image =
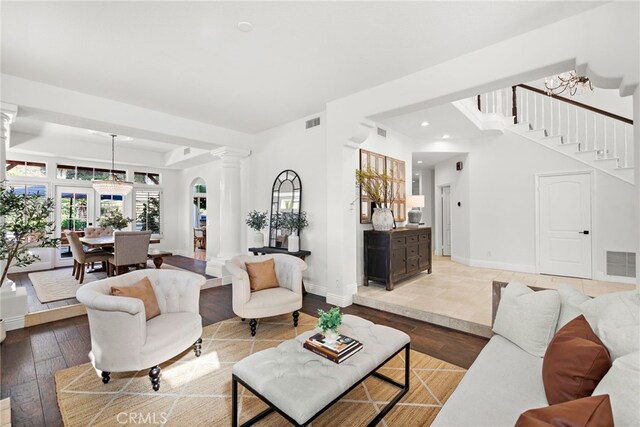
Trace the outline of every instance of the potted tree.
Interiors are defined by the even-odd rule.
[[[98,219],[97,221],[100,226],[104,228],[110,227],[116,230],[121,230],[127,227],[130,223],[134,222],[132,218],[124,217],[122,213],[118,210],[113,209],[107,212]]]
[[[397,197],[398,189],[394,187],[391,174],[383,173],[369,167],[365,169],[356,169],[356,181],[357,185],[375,205],[372,217],[372,224],[374,229],[380,231],[387,231],[392,229],[394,221],[393,214],[390,208]]]
[[[40,195],[22,194],[16,194],[14,190],[6,187],[0,182],[0,217],[5,219],[0,224],[0,261],[2,261],[2,269],[0,279],[0,292],[2,292],[2,298],[9,298],[11,293],[15,293],[15,284],[7,277],[9,269],[12,265],[19,267],[25,267],[40,259],[39,255],[32,253],[31,248],[53,248],[59,246],[59,239],[53,237],[55,226],[51,218],[55,205],[54,200]],[[4,333],[4,322],[0,318],[1,328]]]
[[[288,233],[288,252],[299,252],[299,233],[302,229],[306,228],[309,224],[307,219],[307,215],[305,211],[298,212],[300,213],[289,212],[283,213],[282,228]]]
[[[267,226],[267,217],[268,213],[267,211],[261,212],[254,210],[249,212],[246,220],[246,224],[253,230],[255,231],[252,241],[252,246],[257,247],[264,247],[264,235],[261,231]]]

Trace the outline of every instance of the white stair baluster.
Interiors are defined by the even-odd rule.
[[[628,126],[624,126],[624,156],[625,154],[624,163],[624,167],[628,167],[628,160],[629,156],[628,147],[628,143],[627,132]]]
[[[551,137],[554,133],[554,129],[553,112],[553,105],[554,101],[553,98],[550,97],[550,103],[549,101],[550,107],[550,135]]]
[[[537,120],[537,95],[535,94],[533,95],[534,101],[534,129],[538,129]]]
[[[612,120],[613,130],[613,157],[616,158],[618,157],[617,142],[617,136],[616,121],[614,120]]]
[[[597,118],[595,114],[593,116],[593,138],[594,136],[593,145],[593,149],[596,150],[598,149],[597,127],[596,118],[597,120]]]
[[[526,109],[526,121],[530,124],[531,124],[530,120],[530,116],[529,109],[530,111],[529,104],[529,92],[527,91],[526,90],[525,95],[526,103],[525,101]]]
[[[566,142],[570,142],[570,136],[571,126],[570,122],[569,105],[571,105],[567,103],[566,106],[566,113],[567,123],[566,121],[567,127],[567,133]]]
[[[607,134],[607,125],[606,118],[607,117],[603,116],[603,140],[604,150],[604,154],[603,158],[609,158],[608,153]]]
[[[585,129],[584,142],[584,150],[588,150],[588,127],[587,112],[585,109],[584,116]]]

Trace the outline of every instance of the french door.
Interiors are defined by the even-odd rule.
[[[90,187],[58,186],[56,189],[56,235],[61,238],[61,244],[57,251],[55,259],[55,267],[73,265],[73,259],[70,246],[65,236],[65,231],[76,231],[83,232],[86,227],[93,225],[94,219],[94,190]]]

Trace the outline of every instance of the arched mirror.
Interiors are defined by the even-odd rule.
[[[288,237],[293,231],[287,228],[286,221],[287,217],[293,215],[298,215],[301,210],[301,181],[297,173],[292,170],[283,170],[275,180],[272,189],[269,243],[269,247],[288,248]],[[299,233],[299,229],[295,231]]]

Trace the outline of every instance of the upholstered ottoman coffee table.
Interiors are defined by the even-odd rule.
[[[365,320],[356,316],[344,315],[340,333],[359,340],[363,345],[362,350],[340,364],[336,364],[303,348],[304,341],[318,331],[305,332],[295,339],[283,342],[276,347],[255,353],[235,364],[232,373],[232,426],[238,427],[238,382],[270,407],[246,422],[242,426],[250,426],[274,411],[278,413],[295,426],[304,426],[311,422],[367,378],[372,375],[400,388],[399,392],[368,425],[375,426],[409,390],[410,337],[403,332]],[[404,349],[405,376],[403,385],[375,371],[384,365]]]

